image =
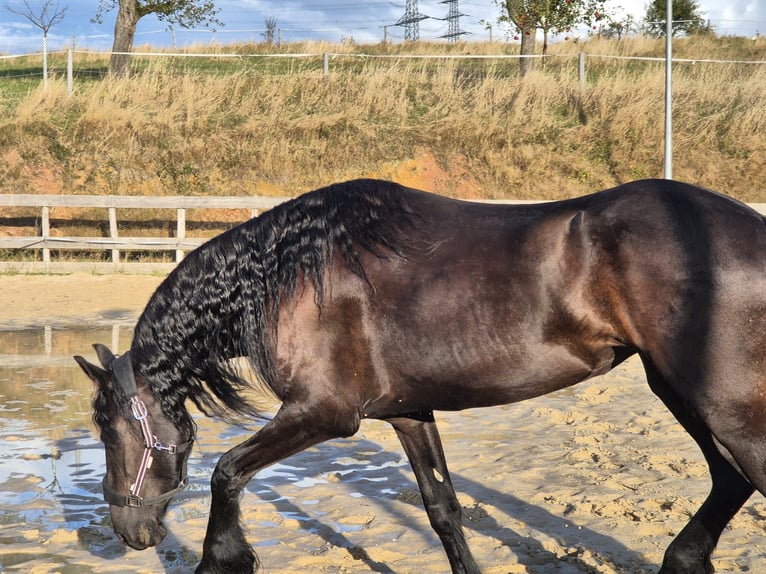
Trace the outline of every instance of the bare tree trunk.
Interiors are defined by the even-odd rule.
[[[138,13],[137,0],[119,0],[119,7],[115,24],[114,37],[109,73],[116,76],[128,76],[131,57],[129,53],[132,51],[136,27],[139,17]]]
[[[530,26],[521,30],[521,34],[520,63],[520,75],[523,76],[534,69],[534,58],[526,57],[535,54],[536,33],[536,29],[534,26]]]

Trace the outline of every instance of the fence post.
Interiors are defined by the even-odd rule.
[[[44,243],[49,238],[50,234],[50,221],[49,216],[50,208],[47,206],[43,206],[41,213],[41,235]],[[48,273],[50,262],[50,249],[46,247],[43,250],[43,257],[44,271]]]
[[[183,208],[178,208],[177,211],[177,238],[179,241],[185,238],[185,218],[186,210]],[[180,263],[184,257],[184,251],[179,249],[180,250],[176,250],[176,263]]]
[[[67,51],[67,92],[70,97],[73,93],[73,51],[71,47]]]
[[[585,91],[586,82],[585,61],[585,53],[579,51],[578,58],[578,75],[580,90],[580,96],[584,95]]]
[[[325,77],[329,76],[329,54],[327,53],[323,53],[323,72]]]
[[[109,216],[110,238],[118,238],[118,231],[116,215],[116,207],[108,207]],[[119,264],[120,260],[120,253],[118,249],[113,249],[111,253],[112,253],[112,262],[115,267]]]

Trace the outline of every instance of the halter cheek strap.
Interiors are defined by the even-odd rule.
[[[105,476],[102,483],[105,501],[111,504],[119,506],[138,507],[157,504],[168,500],[184,489],[188,483],[186,472],[186,466],[189,449],[193,443],[193,439],[179,445],[173,444],[163,445],[152,432],[145,403],[138,396],[138,392],[129,352],[115,359],[110,367],[116,381],[130,401],[132,416],[139,422],[144,440],[145,445],[136,479],[127,495],[122,495],[110,486]],[[156,497],[148,498],[142,498],[140,493],[147,473],[153,462],[153,451],[163,452],[173,455],[184,454],[183,468],[181,478],[177,487]]]
[[[106,475],[102,482],[104,500],[109,504],[122,507],[137,507],[150,506],[162,503],[172,498],[177,494],[183,491],[188,485],[188,479],[186,475],[186,460],[184,460],[184,470],[178,486],[173,489],[155,497],[144,498],[139,495],[133,495],[133,487],[130,493],[126,495],[115,490],[108,482]],[[177,452],[181,453],[188,450],[193,441],[190,441],[178,446]]]

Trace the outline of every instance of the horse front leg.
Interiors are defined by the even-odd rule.
[[[278,414],[258,432],[249,439],[225,453],[220,459],[211,478],[211,505],[209,521],[203,546],[203,557],[195,572],[199,574],[251,574],[259,569],[259,559],[245,539],[240,523],[240,496],[247,483],[260,469],[320,442],[354,433],[358,427],[358,418],[351,422],[347,430],[337,429],[333,432],[320,420],[309,420],[304,410],[287,408],[283,405]],[[321,408],[313,411],[322,413]]]
[[[195,571],[198,574],[222,574],[226,573],[251,574],[259,569],[260,563],[257,556],[245,539],[239,522],[240,512],[240,495],[247,481],[242,480],[234,469],[234,460],[237,455],[235,451],[241,452],[250,441],[248,441],[223,455],[217,464],[211,479],[211,508],[203,548],[203,559]]]
[[[420,413],[411,417],[402,417],[387,419],[395,430],[408,458],[416,477],[430,522],[442,542],[450,563],[453,574],[478,574],[479,569],[466,542],[462,527],[462,512],[449,475],[441,442],[432,413]]]

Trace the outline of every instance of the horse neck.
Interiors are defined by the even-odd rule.
[[[193,287],[188,286],[183,274],[176,276],[170,275],[149,301],[135,328],[132,350],[137,369],[146,376],[155,394],[166,386],[183,387],[191,378],[204,379],[212,363],[220,363],[241,354],[241,334],[237,315],[242,312],[233,307],[234,300],[220,282],[193,281]]]

